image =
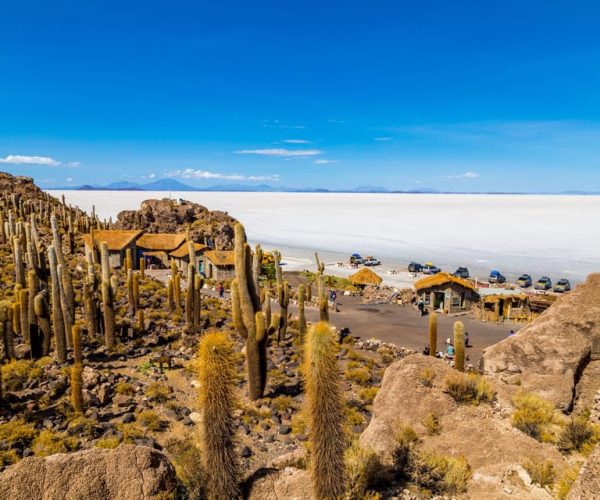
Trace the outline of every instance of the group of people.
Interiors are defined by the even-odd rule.
[[[449,360],[453,360],[455,356],[455,347],[451,339],[447,338],[445,342],[445,350],[443,351],[436,352],[436,357],[445,359]],[[465,348],[471,347],[469,340],[469,336],[468,332],[465,332]],[[430,355],[430,348],[427,344],[423,350],[423,355]]]

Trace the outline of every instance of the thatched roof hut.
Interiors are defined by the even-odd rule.
[[[150,251],[156,251],[171,252],[177,249],[186,241],[187,237],[185,233],[145,233],[136,242],[138,249]]]
[[[218,280],[223,280],[232,279],[235,274],[235,256],[234,251],[225,251],[209,250],[204,253],[205,261],[205,265],[204,269],[207,278]]]
[[[92,234],[84,234],[83,237],[84,243],[88,250],[92,250],[92,240],[96,250],[99,250],[102,242],[106,242],[108,247],[109,252],[117,252],[124,249],[137,240],[142,233],[142,230],[95,230],[93,233],[93,240],[92,238]]]
[[[383,280],[382,278],[369,268],[362,268],[357,272],[349,277],[352,284],[360,286],[379,286]]]

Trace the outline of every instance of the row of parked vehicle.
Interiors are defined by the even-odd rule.
[[[353,253],[350,258],[350,264],[357,265],[361,264],[369,267],[372,266],[376,266],[381,264],[380,260],[372,256],[368,256],[364,258],[358,253]]]
[[[563,293],[571,290],[571,286],[568,279],[559,279],[553,287],[551,279],[547,276],[542,276],[535,284],[534,289],[544,291],[553,290],[558,293]],[[441,272],[440,268],[430,263],[423,265],[415,262],[411,262],[408,267],[408,271],[414,273],[421,273],[431,275]],[[506,278],[499,270],[492,270],[488,277],[488,282],[492,284],[501,284],[506,282]],[[517,279],[516,284],[522,288],[527,288],[533,286],[533,278],[528,274],[523,274]],[[460,266],[452,275],[466,279],[470,279],[469,268]]]

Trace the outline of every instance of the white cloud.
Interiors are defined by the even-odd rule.
[[[323,151],[316,149],[294,150],[287,149],[283,148],[270,148],[266,149],[240,150],[234,152],[237,154],[249,154],[269,156],[288,157],[294,157],[313,156],[318,155],[323,153]]]
[[[153,174],[150,174],[146,176],[143,176],[140,178],[145,179],[152,179],[156,178],[156,174],[152,173]]]
[[[337,160],[336,160],[319,159],[314,161],[315,164],[328,164],[337,163]]]
[[[282,141],[282,142],[290,144],[309,144],[310,142],[310,141],[302,139],[286,139]]]
[[[37,156],[15,155],[8,155],[4,158],[0,158],[0,163],[13,164],[32,164],[52,166],[57,166],[62,163],[50,157]]]
[[[237,174],[227,174],[202,170],[198,170],[187,168],[187,169],[171,171],[166,173],[165,176],[170,177],[176,177],[186,179],[217,179],[241,181],[279,181],[280,177],[279,175],[253,175],[249,176]]]
[[[329,123],[338,124],[345,124],[346,122],[345,120],[331,119],[328,120]]]
[[[75,162],[69,162],[65,165],[68,167],[75,168],[80,166],[81,164],[81,162],[73,161]]]
[[[373,141],[390,141],[394,139],[391,137],[377,137],[373,139],[375,140]]]
[[[74,180],[74,178],[70,177],[66,179],[66,182],[73,182]]]
[[[467,179],[474,179],[479,178],[479,174],[475,172],[469,171],[462,174],[456,175],[449,175],[445,177],[453,179],[460,179],[462,178]]]

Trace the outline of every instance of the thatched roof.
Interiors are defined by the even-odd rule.
[[[181,259],[189,256],[189,251],[188,244],[184,242],[180,247],[173,251],[169,254],[171,257]],[[199,243],[195,243],[194,245],[196,253],[202,253],[209,249],[209,247],[205,245]]]
[[[501,300],[515,302],[527,300],[529,296],[524,293],[518,293],[516,294],[493,294],[482,297],[483,303],[495,303]]]
[[[235,265],[235,258],[234,251],[221,251],[212,250],[205,252],[205,258],[218,267],[227,267]]]
[[[414,286],[417,291],[445,284],[451,282],[472,290],[475,291],[477,290],[473,282],[469,280],[457,277],[451,274],[443,272],[442,272],[426,277],[416,282]]]
[[[93,234],[96,249],[99,249],[102,242],[106,242],[108,246],[108,251],[119,251],[123,249],[142,234],[142,230],[95,230]],[[85,245],[91,247],[92,238],[90,234],[85,234],[83,237]]]
[[[172,251],[178,248],[186,241],[187,237],[185,233],[145,233],[136,242],[137,247],[141,249],[154,250],[158,250],[168,252]]]
[[[350,281],[355,285],[367,285],[378,286],[382,282],[382,278],[369,268],[362,268],[357,272],[349,277]]]

